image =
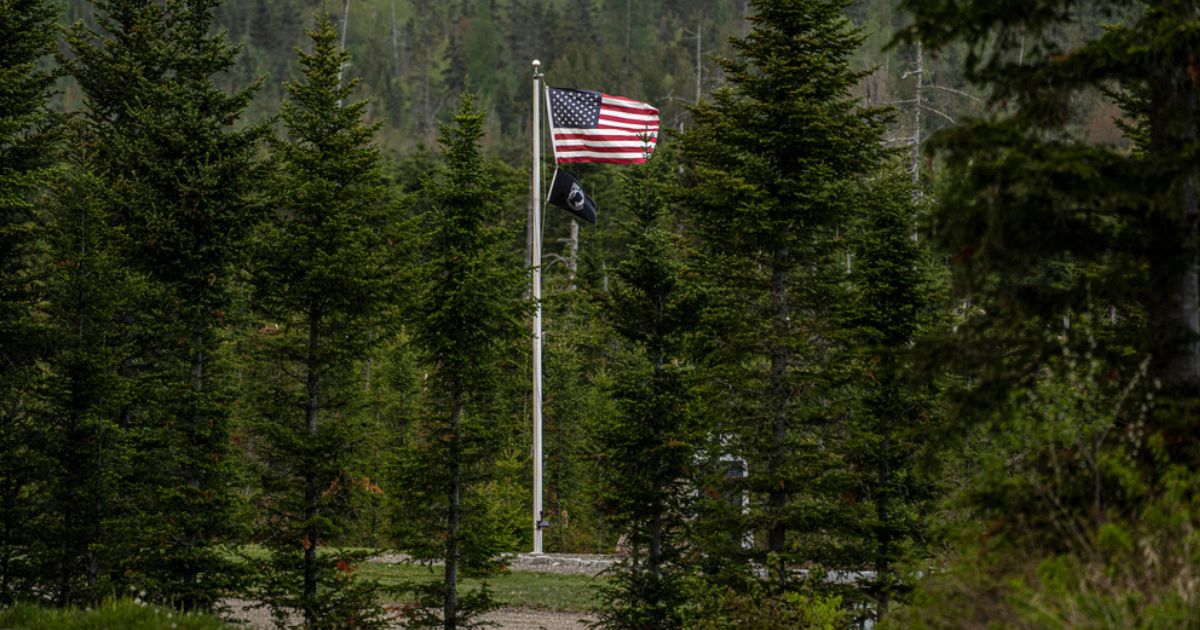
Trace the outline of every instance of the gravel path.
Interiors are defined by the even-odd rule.
[[[587,624],[595,619],[581,613],[539,610],[533,609],[503,608],[487,616],[487,620],[496,622],[500,628],[519,630],[583,630],[587,628]]]
[[[510,559],[509,568],[514,571],[521,571],[562,574],[574,574],[596,576],[616,563],[616,557],[609,555],[581,554],[520,554]],[[384,554],[371,558],[372,562],[403,564],[412,562],[411,558],[403,554]]]
[[[496,623],[499,628],[518,630],[585,630],[594,619],[584,613],[520,608],[502,608],[484,617],[489,621]],[[274,627],[269,614],[265,609],[249,609],[249,602],[242,600],[227,600],[232,609],[233,616],[242,622],[242,627],[255,630],[272,630]]]

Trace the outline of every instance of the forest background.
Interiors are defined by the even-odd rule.
[[[903,626],[1072,626],[1099,618],[1114,628],[1195,622],[1194,440],[1188,433],[1200,378],[1193,223],[1170,213],[1195,206],[1195,2],[1031,2],[972,8],[939,1],[729,0],[194,1],[68,0],[60,12],[39,0],[13,0],[4,10],[7,168],[3,173],[5,403],[0,431],[0,598],[79,606],[129,591],[188,610],[217,608],[231,594],[250,594],[283,624],[379,626],[388,615],[377,584],[353,578],[368,549],[397,549],[444,566],[443,578],[403,589],[407,623],[468,628],[493,604],[486,588],[459,594],[458,578],[503,572],[503,556],[529,547],[530,439],[526,205],[531,60],[540,58],[550,86],[604,90],[658,105],[664,128],[658,155],[645,166],[574,168],[600,206],[598,225],[581,227],[552,209],[545,216],[546,551],[628,554],[601,592],[600,623],[613,627],[836,627],[883,621]]]

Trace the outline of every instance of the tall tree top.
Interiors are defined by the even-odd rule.
[[[849,91],[863,74],[851,68],[850,59],[864,37],[844,16],[846,0],[753,0],[753,31],[733,44],[743,58],[720,60],[731,84],[694,109],[695,123],[680,140],[685,164],[691,168],[685,199],[702,220],[697,225],[716,247],[774,252],[795,242],[798,230],[826,224],[838,215],[844,196],[837,188],[872,169],[882,154],[879,141],[884,131],[885,110],[862,107]]]
[[[495,177],[480,155],[479,140],[483,135],[484,113],[475,107],[473,97],[467,92],[452,124],[442,126],[438,135],[447,161],[442,178],[427,183],[426,190],[431,206],[425,220],[431,231],[426,251],[429,262],[424,268],[425,284],[418,306],[419,325],[416,342],[439,367],[434,376],[443,381],[452,396],[472,396],[475,392],[486,393],[503,355],[521,335],[527,304],[518,299],[525,271],[514,260],[504,260],[511,234],[500,222],[503,195]]]

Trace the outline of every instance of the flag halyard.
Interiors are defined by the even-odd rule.
[[[649,104],[624,97],[608,95],[597,91],[547,87],[547,100],[556,164],[588,162],[626,164],[641,163],[653,152],[656,145],[659,127],[659,111]]]

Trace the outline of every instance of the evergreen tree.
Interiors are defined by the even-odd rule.
[[[942,2],[906,3],[917,21],[906,37],[921,38],[932,51],[965,44],[970,49],[963,70],[967,78],[993,95],[994,111],[939,135],[933,143],[952,166],[951,183],[936,210],[934,239],[954,262],[956,291],[970,306],[956,336],[947,338],[939,357],[974,381],[956,400],[956,413],[981,421],[1002,406],[1011,387],[1030,383],[1041,365],[1060,348],[1044,333],[1072,314],[1091,313],[1101,352],[1125,375],[1131,375],[1143,355],[1151,356],[1151,371],[1169,398],[1194,398],[1200,391],[1200,295],[1197,285],[1195,164],[1186,156],[1197,135],[1197,91],[1188,69],[1199,42],[1190,28],[1200,9],[1196,2],[1159,2],[1088,2],[1071,11],[1060,11],[1053,1],[988,10]],[[1100,90],[1114,90],[1130,108],[1134,148],[1098,145],[1074,132],[1080,111],[1065,104]],[[1191,430],[1195,410],[1160,420],[1170,448],[1193,462],[1200,454]],[[1066,29],[1088,30],[1091,36],[1078,42],[1065,41],[1061,34]],[[1086,29],[1089,18],[1115,22],[1108,30]]]
[[[841,443],[848,394],[840,389],[843,347],[833,306],[845,300],[838,232],[852,216],[854,189],[878,167],[884,118],[881,111],[861,108],[850,92],[862,74],[850,69],[850,58],[863,37],[843,16],[846,0],[756,0],[750,35],[733,43],[740,60],[721,60],[730,84],[694,110],[695,121],[679,141],[686,170],[681,199],[694,218],[709,302],[698,347],[705,365],[705,407],[711,418],[707,450],[712,477],[697,528],[707,569],[715,578],[753,592],[753,563],[768,569],[770,593],[796,590],[817,569],[856,569],[864,561],[846,542],[856,537],[847,492],[850,481]],[[728,479],[730,466],[744,467],[746,477]],[[744,509],[737,497],[745,491],[749,503]]]
[[[440,138],[447,164],[442,180],[427,182],[428,211],[421,216],[428,229],[411,333],[428,372],[420,416],[398,463],[397,486],[405,490],[398,498],[396,525],[400,547],[420,560],[444,562],[443,580],[421,586],[423,610],[416,611],[415,623],[453,628],[479,626],[479,614],[494,606],[486,586],[461,598],[458,593],[460,571],[485,575],[498,569],[498,554],[513,551],[524,523],[498,517],[496,464],[504,436],[513,429],[497,411],[497,395],[505,368],[518,340],[523,339],[527,304],[520,300],[525,273],[507,246],[512,233],[497,221],[503,207],[494,176],[479,154],[485,116],[466,93],[452,125],[441,127]]]
[[[29,384],[39,349],[30,327],[32,310],[38,296],[31,290],[34,230],[39,194],[47,183],[57,152],[58,120],[47,108],[57,74],[46,70],[40,61],[53,51],[57,10],[52,3],[41,0],[18,0],[0,5],[0,452],[6,454],[0,460],[0,602],[10,601],[21,591],[29,594],[28,551],[35,530],[28,525],[34,520],[31,487],[40,474],[34,436],[37,429],[31,412]]]
[[[845,440],[846,462],[856,479],[852,493],[858,508],[853,510],[860,517],[861,558],[872,567],[875,576],[859,585],[873,598],[876,617],[884,617],[893,601],[904,599],[911,587],[912,576],[903,574],[903,563],[921,561],[927,556],[930,527],[926,515],[933,509],[936,496],[933,482],[919,461],[927,450],[934,424],[934,400],[928,384],[913,381],[912,344],[935,324],[934,308],[942,305],[934,292],[933,266],[929,261],[923,240],[915,240],[914,205],[909,175],[895,169],[868,180],[860,198],[862,212],[852,226],[854,256],[849,280],[854,288],[845,313],[846,341],[853,344],[849,381],[855,399],[853,417]]]
[[[547,553],[593,552],[599,553],[612,548],[619,535],[612,527],[601,501],[602,448],[597,430],[616,413],[611,393],[614,374],[612,330],[603,316],[603,304],[585,291],[553,288],[543,285],[543,412],[544,500],[546,518],[552,525],[542,533]],[[513,383],[519,387],[523,403],[529,396],[528,374],[521,374]]]
[[[116,587],[111,576],[122,567],[122,545],[133,532],[119,528],[119,515],[133,507],[121,494],[121,483],[129,474],[129,436],[117,423],[130,396],[128,385],[118,374],[120,363],[130,354],[130,323],[123,318],[145,289],[145,283],[119,264],[120,236],[112,227],[102,200],[102,184],[86,170],[86,149],[76,141],[68,167],[53,184],[53,198],[43,218],[44,251],[41,278],[45,290],[40,337],[48,342],[38,386],[40,444],[47,466],[41,493],[45,505],[41,519],[27,525],[39,539],[39,580],[55,603],[61,606],[94,604],[110,596]]]
[[[311,33],[312,53],[299,53],[305,81],[287,84],[289,98],[280,115],[289,137],[276,145],[277,161],[270,189],[276,212],[257,232],[254,263],[256,305],[271,328],[260,340],[270,379],[263,397],[256,460],[262,474],[266,543],[272,555],[264,570],[263,597],[282,626],[294,612],[302,613],[306,628],[375,627],[384,623],[374,584],[353,580],[353,564],[364,559],[367,553],[320,553],[323,547],[343,534],[355,519],[355,494],[380,490],[367,477],[355,474],[354,458],[366,434],[359,403],[363,388],[358,364],[368,352],[372,319],[380,314],[387,296],[386,196],[372,135],[378,127],[362,124],[366,102],[345,104],[357,82],[340,83],[339,74],[349,55],[339,49],[337,33],[327,13],[320,14]]]
[[[660,154],[643,164],[632,167],[625,178],[625,204],[633,220],[625,227],[630,238],[629,257],[618,266],[613,289],[605,311],[624,347],[614,394],[618,411],[601,431],[602,458],[599,463],[604,476],[604,502],[615,525],[624,536],[629,554],[601,591],[605,604],[599,615],[604,627],[631,628],[674,628],[682,626],[681,610],[686,603],[685,527],[693,499],[691,471],[695,468],[697,430],[691,415],[686,363],[682,358],[684,336],[694,322],[695,305],[682,278],[682,258],[676,236],[669,231],[666,203],[671,164]]]
[[[919,39],[932,51],[966,47],[964,76],[992,97],[991,110],[935,137],[931,144],[949,165],[946,188],[933,211],[933,238],[953,264],[954,293],[964,307],[954,328],[924,346],[938,375],[947,367],[954,377],[947,435],[967,436],[972,451],[958,506],[971,522],[946,581],[926,580],[927,602],[937,602],[944,611],[923,607],[912,614],[941,626],[1010,622],[1035,604],[1044,620],[1054,615],[1068,625],[1187,625],[1194,620],[1156,621],[1153,602],[1180,601],[1181,609],[1194,610],[1196,600],[1153,571],[1192,556],[1173,545],[1196,525],[1194,489],[1200,448],[1194,430],[1200,381],[1200,292],[1197,277],[1196,139],[1198,126],[1195,57],[1200,41],[1195,27],[1200,7],[1195,1],[1001,3],[986,6],[936,0],[904,3],[916,19],[906,38]],[[1127,106],[1126,138],[1116,145],[1094,143],[1080,131],[1079,100],[1105,91]],[[988,550],[987,563],[976,562],[980,544]],[[1079,594],[1095,599],[1079,610]],[[1072,30],[1086,35],[1074,40],[1062,36]],[[1132,542],[1110,547],[1115,536]]]
[[[124,417],[136,454],[127,492],[139,502],[131,517],[128,576],[154,597],[173,601],[186,608],[212,607],[237,571],[221,548],[235,532],[230,480],[228,403],[230,399],[215,355],[230,299],[233,266],[239,260],[250,219],[248,196],[260,179],[254,159],[266,127],[237,125],[255,89],[226,93],[215,87],[214,76],[230,69],[239,51],[213,30],[212,12],[220,0],[97,0],[96,30],[79,23],[67,34],[73,55],[69,66],[87,97],[88,143],[94,147],[90,169],[105,184],[105,200],[114,226],[127,235],[121,263],[147,276],[153,294],[128,315],[140,318],[139,354],[124,365],[122,373],[135,380],[136,394]]]

